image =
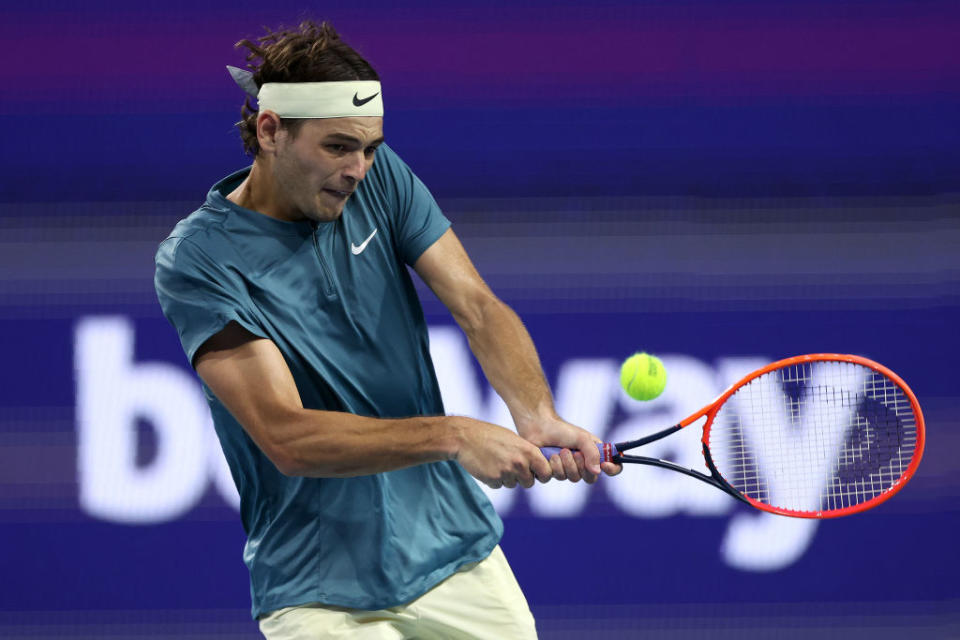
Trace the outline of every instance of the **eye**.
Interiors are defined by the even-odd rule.
[[[366,148],[364,152],[367,157],[373,157],[377,149],[376,145]]]
[[[336,144],[333,143],[325,145],[326,149],[334,153],[343,153],[345,149],[345,145],[341,144]]]

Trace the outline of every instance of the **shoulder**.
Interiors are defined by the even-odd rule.
[[[205,204],[178,222],[165,240],[177,240],[190,237],[200,239],[213,233],[217,233],[224,224],[227,216],[225,211]]]
[[[402,167],[410,170],[396,152],[387,144],[383,143],[377,148],[376,157],[373,168],[375,170],[380,169],[389,171]]]
[[[364,182],[383,191],[395,191],[404,189],[414,177],[411,170],[395,151],[386,144],[382,144],[377,150],[374,163]]]
[[[249,175],[250,166],[230,174],[212,186],[208,192],[204,203],[186,217],[180,220],[160,246],[161,251],[176,253],[181,252],[181,247],[193,245],[212,247],[230,241],[225,229],[228,224],[229,216],[229,205],[226,195]]]
[[[158,268],[162,266],[172,267],[176,264],[191,261],[213,250],[222,243],[225,212],[204,205],[177,223],[171,232],[159,245],[155,259]]]

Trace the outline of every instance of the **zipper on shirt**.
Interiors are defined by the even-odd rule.
[[[327,264],[320,251],[318,235],[318,226],[316,222],[312,222],[313,230],[312,236],[316,256],[321,268],[321,278],[323,293],[329,298],[335,297],[335,289],[333,285],[333,279]]]

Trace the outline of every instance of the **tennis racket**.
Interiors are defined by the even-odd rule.
[[[904,381],[886,367],[858,355],[814,354],[792,357],[772,363],[744,377],[703,408],[675,425],[641,439],[618,443],[597,443],[603,461],[650,465],[674,470],[705,482],[760,510],[781,515],[805,518],[829,518],[858,513],[881,504],[899,491],[914,474],[922,457],[925,438],[924,421],[918,401]],[[623,453],[674,433],[703,418],[702,449],[709,475],[664,460]],[[547,458],[562,450],[553,446],[540,449]]]

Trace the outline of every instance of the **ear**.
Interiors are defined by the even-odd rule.
[[[280,118],[275,112],[268,110],[262,110],[257,117],[257,135],[259,144],[262,150],[269,152],[275,151],[277,146],[277,137],[282,129]]]

